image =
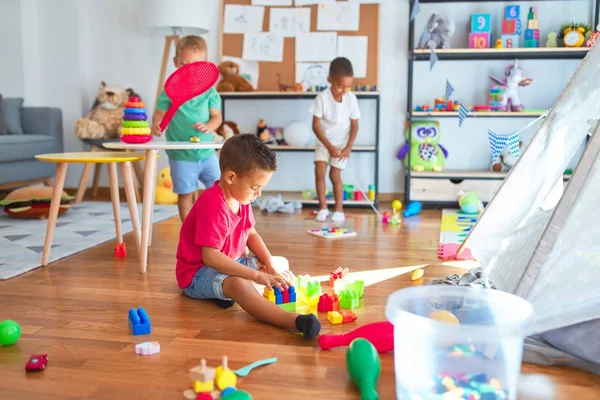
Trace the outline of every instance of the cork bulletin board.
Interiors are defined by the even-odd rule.
[[[337,31],[339,36],[367,36],[367,61],[366,78],[354,78],[354,85],[379,85],[378,77],[379,67],[379,4],[360,4],[360,19],[358,31]],[[268,92],[279,91],[277,75],[279,73],[281,77],[281,83],[294,86],[296,77],[295,42],[295,37],[284,37],[283,62],[259,61],[258,85],[256,91],[261,92]],[[221,0],[220,13],[220,61],[222,56],[228,56],[242,58],[244,34],[223,33],[225,5],[252,5],[250,0]],[[328,32],[317,30],[318,5],[310,5],[311,10],[310,25],[310,32]],[[281,7],[264,6],[263,32],[269,32],[270,9]],[[331,54],[330,63],[338,54]]]

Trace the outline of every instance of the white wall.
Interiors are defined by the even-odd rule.
[[[163,37],[142,31],[138,23],[138,1],[94,0],[23,0],[20,9],[18,0],[0,0],[0,22],[11,12],[12,31],[21,32],[21,51],[13,44],[10,53],[23,60],[18,69],[0,62],[0,70],[11,68],[16,79],[10,81],[16,94],[26,93],[26,103],[49,104],[63,108],[66,151],[82,150],[83,146],[73,133],[75,122],[92,104],[100,81],[135,88],[148,102],[148,111],[152,112],[164,42]],[[382,192],[402,192],[404,183],[401,164],[396,158],[397,150],[404,141],[403,129],[406,111],[408,28],[408,0],[386,0],[381,4],[380,41],[381,140],[379,187]],[[443,95],[446,78],[450,79],[456,90],[454,96],[466,102],[484,102],[490,85],[488,74],[501,75],[507,61],[440,61],[431,73],[427,62],[418,62],[414,75],[416,103],[432,103],[434,98]],[[460,130],[455,119],[442,119],[442,143],[451,152],[446,168],[488,168],[487,128],[503,132],[515,130],[527,123],[527,119],[482,119],[468,119]],[[579,61],[526,61],[521,62],[526,74],[533,78],[533,84],[521,91],[524,104],[532,108],[550,107],[576,68]],[[452,42],[453,47],[466,47],[469,15],[476,12],[489,12],[493,14],[496,33],[499,29],[498,22],[507,3],[490,3],[422,4],[417,21],[417,38],[429,14],[436,12],[448,15],[456,21],[458,33]],[[546,2],[518,2],[524,9],[530,5],[538,6],[542,37],[551,29],[557,30],[563,21],[587,20],[588,6],[586,0]],[[271,123],[281,123],[297,117],[298,109],[272,109],[270,102],[257,102],[245,110],[228,104],[227,117],[250,129],[259,118],[265,118]],[[271,190],[284,190],[290,187],[290,173],[300,166],[306,173],[299,186],[312,187],[312,167],[310,154],[294,155],[283,153],[280,157],[280,170],[270,185]],[[219,36],[219,0],[202,0],[206,5],[206,13],[212,16],[208,28],[209,60],[218,62]],[[370,183],[371,156],[362,154],[351,161],[362,184]],[[76,187],[82,170],[74,166],[69,169],[67,187]],[[9,93],[4,89],[9,82],[4,74],[0,74],[0,92]],[[371,141],[370,132],[360,131],[361,140]],[[365,113],[360,127],[369,128],[368,118]],[[163,153],[158,166],[167,165],[167,158]],[[174,70],[170,63],[168,73]],[[105,175],[102,182],[107,185]]]
[[[21,26],[20,22],[21,8],[19,0],[0,0],[0,93],[5,97],[21,97],[24,95],[23,60],[23,48],[21,40]]]

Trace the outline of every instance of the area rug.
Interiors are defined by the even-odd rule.
[[[83,202],[74,206],[63,215],[58,217],[53,239],[49,262],[53,262],[106,242],[116,238],[112,206],[111,202]],[[19,219],[11,218],[0,210],[0,280],[6,280],[40,267],[43,250],[47,220],[30,219]],[[154,222],[158,222],[169,218],[178,215],[177,205],[155,205],[154,214]],[[122,203],[120,209],[123,235],[133,230],[126,203]],[[137,214],[141,216],[141,204]]]
[[[438,250],[438,258],[444,260],[472,260],[474,259],[471,253],[470,249],[466,248],[457,258],[457,251],[477,221],[480,215],[467,214],[463,213],[459,210],[455,209],[443,209],[440,233],[440,240]]]

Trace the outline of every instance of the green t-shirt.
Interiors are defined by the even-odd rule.
[[[213,87],[203,94],[193,98],[181,105],[170,122],[166,130],[166,137],[167,141],[181,141],[188,142],[192,136],[198,136],[201,142],[213,142],[213,133],[203,133],[191,127],[198,122],[207,123],[210,119],[210,109],[214,109],[221,110],[222,101],[220,95]],[[201,150],[166,150],[168,157],[175,160],[190,161],[198,161],[206,159],[215,154],[215,149],[203,149]],[[166,111],[172,102],[163,89],[157,102],[156,109]]]

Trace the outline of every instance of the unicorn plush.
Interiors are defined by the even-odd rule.
[[[532,78],[523,78],[523,69],[518,64],[518,60],[515,60],[514,64],[509,66],[505,69],[505,79],[499,79],[490,75],[490,79],[497,84],[504,86],[504,94],[502,104],[505,111],[522,111],[524,107],[520,100],[518,90],[519,86],[527,86],[532,82]]]

